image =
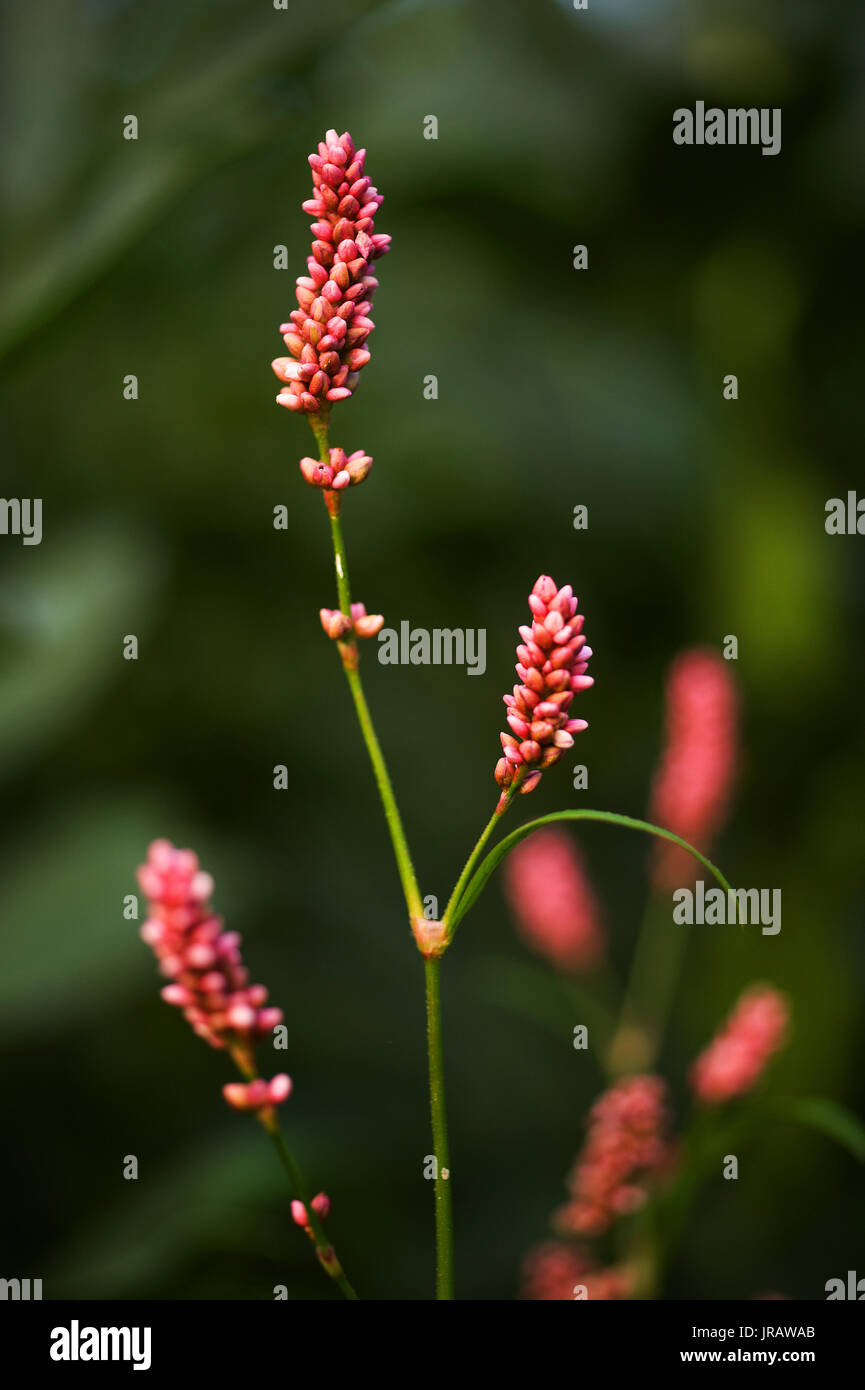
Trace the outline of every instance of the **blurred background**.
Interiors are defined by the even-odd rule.
[[[678,650],[737,635],[744,719],[742,782],[716,858],[734,882],[783,888],[781,936],[695,928],[661,1064],[683,1112],[686,1070],[745,984],[766,978],[790,994],[796,1031],[767,1083],[771,1096],[825,1096],[862,1111],[862,539],[825,535],[824,503],[859,483],[863,400],[850,286],[861,252],[862,8],[801,0],[609,0],[576,14],[568,0],[435,0],[273,7],[230,0],[44,0],[37,6],[5,5],[2,495],[43,498],[43,544],[0,537],[0,1017],[5,1121],[2,1275],[44,1279],[44,1297],[251,1298],[332,1296],[289,1217],[283,1177],[259,1129],[220,1100],[231,1068],[160,1001],[154,962],[121,909],[152,837],[194,847],[216,880],[215,906],[243,936],[248,965],[286,1013],[295,1094],[284,1111],[287,1133],[313,1184],[333,1196],[332,1230],[353,1281],[367,1298],[429,1298],[433,1286],[422,967],[408,932],[389,844],[342,674],[316,615],[334,596],[325,511],[296,469],[312,442],[305,422],[276,407],[271,365],[308,247],[309,152],[330,125],[353,132],[385,201],[376,225],[395,240],[380,269],[371,361],[355,397],[333,413],[332,442],[373,453],[375,471],[344,507],[355,595],[393,624],[487,629],[487,672],[379,665],[368,646],[364,674],[425,892],[443,902],[497,795],[492,774],[526,593],[540,571],[575,585],[595,653],[579,753],[590,787],[576,792],[566,764],[518,809],[519,818],[581,804],[642,816],[662,739],[664,674]],[[444,964],[445,1021],[460,1297],[513,1299],[525,1250],[545,1235],[601,1075],[570,1043],[575,1011],[518,936],[495,879]],[[709,1184],[668,1273],[663,1296],[817,1298],[861,1256],[862,1168],[829,1138],[779,1122],[762,1131],[738,1184]],[[646,841],[604,826],[578,834],[609,924],[612,969],[625,972],[646,903]],[[783,108],[783,149],[675,147],[671,112],[696,102]],[[532,1000],[511,986],[532,963]],[[124,635],[138,635],[139,660],[122,660]],[[739,375],[739,401],[721,397],[727,373]],[[139,1181],[122,1180],[126,1154],[139,1157]],[[588,246],[589,270],[572,269],[575,244]],[[139,140],[121,138],[125,115],[138,116]],[[278,763],[291,768],[288,791],[272,788]],[[575,505],[589,507],[589,529],[573,530]]]

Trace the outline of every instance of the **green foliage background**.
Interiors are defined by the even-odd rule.
[[[641,816],[660,739],[664,669],[682,646],[738,634],[745,714],[744,781],[717,859],[734,882],[783,888],[781,936],[695,930],[663,1064],[682,1115],[685,1070],[745,982],[766,977],[791,993],[796,1034],[767,1085],[770,1096],[821,1095],[862,1108],[862,538],[825,535],[824,502],[861,482],[861,356],[849,297],[862,253],[860,9],[839,2],[610,0],[577,14],[565,0],[409,0],[274,8],[232,0],[45,0],[3,7],[8,66],[4,150],[2,494],[44,498],[43,545],[0,544],[0,1041],[4,1059],[3,1274],[44,1278],[46,1297],[268,1298],[277,1282],[301,1299],[330,1296],[288,1216],[282,1176],[259,1132],[220,1101],[228,1070],[159,1000],[153,962],[120,910],[150,837],[192,845],[217,878],[217,907],[243,936],[251,972],[286,1010],[295,1093],[284,1115],[305,1169],[335,1200],[333,1228],[351,1276],[366,1297],[428,1298],[433,1280],[421,972],[346,689],[316,615],[333,590],[324,511],[296,470],[311,441],[304,423],[275,407],[271,367],[307,248],[308,153],[328,125],[352,130],[386,199],[378,223],[395,241],[381,267],[372,362],[354,399],[334,413],[333,442],[374,453],[374,474],[345,504],[355,594],[393,623],[487,628],[487,673],[380,666],[369,649],[364,670],[425,890],[443,901],[492,803],[501,709],[528,587],[541,570],[576,585],[596,655],[580,755],[590,768],[589,796],[551,774],[531,800],[533,814],[583,803]],[[538,993],[502,987],[528,959],[494,884],[444,966],[460,1296],[512,1298],[523,1251],[544,1234],[600,1078],[570,1046],[572,1020],[550,975]],[[749,1297],[767,1289],[811,1299],[861,1258],[862,1168],[827,1139],[775,1122],[749,1147],[740,1180],[707,1189],[665,1286],[667,1297]],[[616,966],[626,966],[645,902],[645,842],[596,826],[580,834],[609,913]],[[673,146],[671,111],[696,101],[783,107],[783,153]],[[140,636],[140,660],[121,660],[123,634]],[[291,790],[273,791],[272,767],[290,765]],[[572,270],[573,244],[589,245],[589,272]],[[724,403],[720,382],[737,373],[741,399]],[[126,113],[140,119],[138,142],[120,138]],[[121,398],[125,374],[139,376],[140,400]],[[422,400],[425,374],[439,376],[439,401]],[[575,504],[589,506],[589,531],[572,530]],[[288,245],[291,271],[273,270],[275,245]],[[140,1158],[138,1183],[120,1177],[128,1153]],[[272,529],[275,505],[289,507],[289,531]],[[438,116],[439,140],[421,138],[425,115]]]

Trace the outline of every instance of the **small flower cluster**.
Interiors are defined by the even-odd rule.
[[[745,991],[719,1033],[693,1064],[690,1074],[690,1083],[696,1097],[702,1102],[712,1104],[723,1103],[750,1090],[759,1079],[772,1055],[780,1049],[786,1039],[789,1017],[788,1006],[780,993],[769,985],[755,985]]]
[[[736,690],[726,662],[713,651],[694,649],[679,654],[671,666],[666,692],[667,724],[666,745],[652,788],[649,818],[706,852],[724,822],[735,778],[738,743],[738,704]],[[693,877],[695,860],[684,850],[669,841],[656,843],[654,854],[654,877],[657,887],[672,888]]]
[[[384,622],[384,618],[382,614],[368,615],[363,603],[351,603],[351,618],[337,610],[325,608],[320,609],[319,614],[323,629],[328,637],[335,641],[344,640],[349,634],[361,638],[371,638],[380,630]]]
[[[369,272],[370,264],[388,251],[391,237],[374,232],[374,218],[383,199],[364,172],[366,150],[356,150],[351,135],[330,129],[310,159],[314,194],[302,208],[316,219],[310,227],[314,235],[307,276],[297,278],[297,308],[280,328],[291,357],[275,359],[272,367],[283,384],[276,401],[292,411],[315,414],[328,410],[333,403],[350,397],[356,386],[359,372],[371,358],[366,343],[374,325],[368,315],[378,282]]]
[[[305,1205],[302,1201],[296,1199],[291,1202],[291,1212],[294,1223],[304,1229],[311,1236],[313,1235]],[[310,1205],[312,1209],[321,1220],[325,1220],[329,1216],[331,1209],[331,1202],[326,1193],[321,1192],[311,1199]]]
[[[594,681],[586,673],[591,652],[582,633],[584,615],[577,615],[577,601],[569,584],[559,590],[550,576],[539,577],[528,600],[533,622],[518,629],[523,642],[518,646],[516,672],[521,683],[503,698],[508,709],[507,722],[512,732],[500,734],[504,756],[498,761],[494,775],[504,794],[517,783],[522,793],[529,793],[538,785],[543,771],[555,763],[573,743],[573,734],[588,727],[584,719],[569,719],[567,713],[576,692],[592,687]]]
[[[646,1199],[645,1180],[659,1169],[669,1157],[670,1147],[666,1136],[667,1120],[666,1087],[663,1079],[650,1075],[629,1077],[617,1083],[602,1095],[590,1112],[588,1137],[569,1178],[570,1201],[556,1214],[555,1225],[563,1233],[593,1236],[603,1233],[617,1217],[636,1210]]]
[[[255,1045],[283,1021],[282,1010],[265,1006],[269,992],[262,986],[248,984],[248,973],[242,962],[239,934],[224,931],[222,920],[213,914],[209,904],[214,885],[210,875],[200,870],[197,857],[192,851],[179,849],[163,838],[150,844],[146,863],[138,869],[138,882],[148,901],[148,917],[141,927],[140,936],[155,952],[161,974],[172,981],[160,991],[165,1001],[180,1008],[195,1032],[213,1047],[226,1049],[247,1069],[251,1067]],[[255,1080],[247,1084],[230,1084],[224,1088],[225,1099],[236,1108],[260,1111],[286,1099],[292,1089],[289,1077],[280,1074],[269,1081]]]
[[[292,1089],[291,1079],[285,1074],[279,1074],[268,1081],[260,1078],[248,1083],[228,1083],[222,1087],[224,1097],[231,1106],[240,1111],[260,1111],[280,1103],[289,1097]]]
[[[523,1264],[521,1298],[534,1301],[571,1301],[581,1296],[591,1301],[610,1301],[628,1298],[634,1286],[633,1273],[625,1266],[603,1269],[595,1268],[588,1253],[583,1248],[553,1240],[542,1243],[529,1252]]]
[[[332,446],[329,450],[329,463],[324,463],[310,457],[305,457],[300,460],[300,470],[306,482],[312,486],[340,491],[363,482],[372,469],[373,459],[362,450],[358,450],[347,456],[342,448]]]
[[[604,934],[601,909],[581,855],[569,833],[555,828],[545,828],[531,834],[511,851],[504,863],[506,892],[520,932],[527,943],[562,971],[583,971],[597,963],[604,951]]]

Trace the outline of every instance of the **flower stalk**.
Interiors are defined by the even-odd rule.
[[[209,903],[214,884],[211,875],[201,870],[195,853],[177,848],[165,839],[151,843],[146,861],[138,870],[138,882],[148,901],[148,916],[139,933],[156,955],[161,974],[171,982],[161,990],[164,1001],[179,1008],[195,1033],[215,1049],[227,1052],[244,1080],[222,1086],[224,1099],[235,1110],[252,1113],[273,1141],[290,1182],[293,1197],[301,1199],[311,1212],[310,1227],[320,1265],[348,1299],[357,1298],[314,1209],[310,1207],[305,1180],[281,1134],[276,1108],[292,1094],[292,1080],[283,1072],[266,1081],[260,1076],[255,1059],[256,1048],[283,1022],[282,1010],[267,1005],[267,990],[261,985],[250,985],[240,949],[241,937],[235,932],[224,932],[222,920],[214,914]]]
[[[382,199],[364,173],[365,151],[356,149],[351,136],[330,129],[312,157],[313,195],[303,208],[315,217],[308,275],[297,280],[297,306],[281,329],[290,356],[272,363],[281,384],[277,403],[308,418],[319,456],[300,459],[300,472],[307,485],[320,489],[329,519],[338,607],[319,610],[325,634],[336,643],[384,812],[415,942],[424,961],[430,1111],[435,1162],[436,1294],[443,1301],[454,1297],[454,1253],[450,1157],[445,1095],[441,994],[441,961],[458,927],[502,857],[534,829],[560,819],[588,819],[627,827],[662,837],[669,865],[671,852],[686,850],[728,886],[711,862],[678,834],[648,823],[602,811],[563,812],[522,826],[488,850],[497,828],[518,795],[530,794],[588,724],[570,713],[574,698],[594,684],[587,670],[591,653],[571,585],[559,587],[549,575],[540,575],[528,597],[530,622],[519,629],[516,671],[518,682],[505,697],[507,728],[501,735],[502,755],[494,768],[500,794],[492,814],[464,864],[439,922],[427,919],[399,807],[361,679],[359,641],[377,634],[384,619],[353,600],[342,520],[343,496],[368,478],[374,462],[366,452],[331,446],[329,425],[332,406],[350,397],[371,356],[367,341],[374,326],[368,314],[378,282],[370,273],[371,262],[389,250],[390,237],[375,233],[374,220]],[[595,1115],[604,1142],[611,1133],[621,1151],[621,1171],[597,1168],[607,1185],[601,1194],[611,1207],[642,1193],[628,1178],[632,1169],[653,1168],[661,1148],[662,1097],[651,1077],[623,1084]],[[299,1215],[321,1252],[320,1216],[328,1201],[316,1208],[300,1188]],[[587,1166],[573,1195],[581,1221],[604,1209],[594,1185],[591,1212],[586,1198]],[[608,1297],[620,1297],[633,1283],[633,1272],[603,1271],[601,1284]],[[272,1106],[259,1112],[292,1175],[292,1161],[282,1142]],[[587,925],[580,922],[582,964],[587,958]]]

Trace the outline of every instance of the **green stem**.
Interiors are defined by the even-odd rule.
[[[381,799],[406,902],[411,918],[423,916],[423,904],[405,832],[385,759],[375,729],[358,669],[357,642],[353,640],[338,643],[354,705]],[[340,610],[347,617],[351,617],[351,592],[347,556],[339,512],[339,493],[325,496],[328,507]],[[319,445],[321,461],[328,460],[328,436],[326,422],[320,422],[312,427]]]
[[[264,1125],[271,1138],[280,1160],[288,1176],[293,1193],[304,1203],[308,1225],[311,1229],[319,1260],[325,1271],[334,1281],[347,1300],[358,1300],[358,1295],[345,1275],[319,1218],[312,1206],[308,1191],[302,1175],[281,1133],[278,1122]]]
[[[509,789],[500,799],[493,814],[485,827],[464,866],[450,897],[442,920],[448,928],[448,941],[451,935],[450,926],[451,918],[459,902],[463,892],[490,837],[511,804],[513,789]]]
[[[329,512],[340,611],[348,617],[351,617],[351,594],[348,573],[346,549],[342,532],[341,521],[339,512]]]
[[[347,667],[346,674],[362,733],[365,742],[383,806],[407,907],[412,918],[423,916],[423,904],[405,832],[385,761],[374,727],[358,671]]]
[[[661,913],[657,900],[652,898],[639,931],[618,1023],[610,1046],[608,1062],[615,1074],[649,1070],[655,1066],[670,1015],[688,943],[688,936],[682,928],[670,932],[668,916]]]
[[[453,1224],[449,1182],[449,1157],[444,1085],[439,969],[439,960],[425,959],[430,1108],[434,1150],[437,1161],[435,1184],[435,1214],[437,1261],[436,1287],[438,1299],[451,1299],[453,1295]],[[359,672],[357,642],[353,639],[338,644],[347,680],[383,807],[405,899],[412,924],[423,917],[423,903],[407,839],[386,762],[376,733]],[[340,518],[340,497],[338,493],[324,494],[329,516],[340,611],[351,617],[351,591],[346,550]],[[330,459],[327,419],[310,419],[323,463]]]
[[[303,1202],[306,1211],[307,1221],[313,1237],[319,1262],[327,1275],[335,1282],[347,1299],[355,1300],[359,1297],[346,1277],[331,1243],[327,1237],[320,1219],[312,1207],[308,1188],[300,1168],[294,1159],[282,1135],[275,1111],[272,1107],[258,1114],[257,1118],[273,1143],[281,1163],[289,1178],[292,1196]],[[232,1060],[247,1081],[259,1080],[259,1074],[251,1052],[239,1049],[230,1049]]]
[[[436,1233],[436,1294],[438,1300],[452,1300],[454,1296],[453,1271],[453,1224],[450,1179],[450,1160],[444,1084],[440,988],[440,959],[425,959],[429,1083],[434,1154],[436,1161],[435,1191]]]

